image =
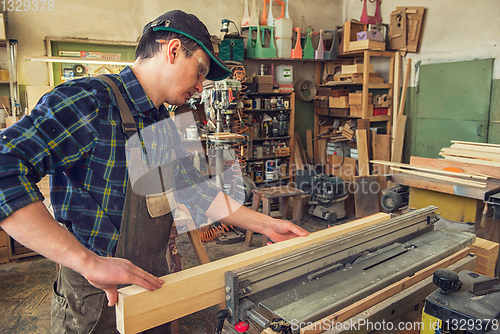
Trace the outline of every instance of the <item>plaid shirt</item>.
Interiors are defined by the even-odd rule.
[[[54,211],[55,219],[66,224],[78,240],[89,249],[103,256],[113,256],[118,240],[128,179],[127,160],[125,149],[127,139],[121,128],[121,120],[113,93],[102,81],[91,78],[84,78],[62,84],[43,96],[31,114],[0,133],[0,221],[18,209],[43,198],[35,184],[45,175],[51,173],[51,201]],[[134,116],[138,132],[170,116],[163,105],[157,110],[131,70],[128,66],[118,75],[112,76]],[[179,163],[173,176],[177,187],[183,190],[178,193],[178,200],[189,208],[194,217],[203,215],[215,197],[217,192],[215,188],[206,185],[203,178],[191,164]]]

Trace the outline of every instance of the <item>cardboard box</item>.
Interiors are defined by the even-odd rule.
[[[348,98],[349,100],[348,96],[343,96],[339,97],[330,97],[329,100],[329,107],[332,108],[347,108],[349,107]]]
[[[363,73],[363,70],[364,64],[355,64],[353,65],[342,65],[342,74],[352,74]],[[372,73],[374,72],[374,64],[372,63],[370,63],[368,67],[369,67],[369,72]]]
[[[362,105],[351,105],[350,108],[350,116],[353,117],[364,117],[364,115],[362,113]],[[369,104],[368,107],[368,114],[365,116],[373,116],[373,113],[374,109],[373,104]]]
[[[254,83],[259,84],[273,84],[273,76],[271,75],[258,75],[254,77]]]
[[[349,105],[361,105],[362,103],[362,98],[363,93],[359,92],[355,92],[357,93],[350,93],[349,96]],[[372,93],[369,93],[368,98],[369,102],[373,101],[372,100]]]

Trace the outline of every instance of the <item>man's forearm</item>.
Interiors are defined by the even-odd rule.
[[[265,227],[269,222],[266,223],[266,220],[272,220],[271,217],[261,214],[240,204],[220,191],[219,193],[207,211],[207,215],[215,221],[253,231],[258,233],[262,233]]]
[[[86,270],[86,263],[96,255],[79,243],[76,238],[56,221],[48,211],[43,202],[39,201],[21,208],[5,219],[0,224],[3,230],[20,243],[38,253],[55,262],[81,273]]]

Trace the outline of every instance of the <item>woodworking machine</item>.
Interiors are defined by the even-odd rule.
[[[354,232],[321,244],[299,249],[278,258],[270,259],[258,264],[225,273],[225,297],[228,317],[225,324],[226,328],[231,324],[239,328],[247,322],[251,324],[249,333],[259,333],[277,320],[289,324],[293,333],[298,333],[306,324],[318,321],[342,309],[451,255],[472,244],[475,240],[475,235],[465,232],[443,229],[434,230],[434,223],[439,219],[435,212],[437,207],[431,206],[391,218],[386,222]]]

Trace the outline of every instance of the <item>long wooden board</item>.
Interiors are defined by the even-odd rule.
[[[430,167],[434,168],[443,169],[449,167],[455,167],[460,169],[465,172],[470,174],[479,173],[484,175],[488,175],[495,178],[500,178],[500,169],[495,167],[477,164],[470,164],[461,162],[457,162],[441,159],[426,158],[422,157],[412,156],[410,158],[410,164],[415,166],[426,167]]]
[[[411,276],[403,279],[393,284],[388,286],[369,296],[356,302],[349,306],[337,312],[314,323],[300,331],[301,334],[315,334],[324,332],[323,328],[327,328],[336,322],[341,322],[357,314],[398,293],[406,289],[432,275],[436,269],[445,268],[465,257],[470,253],[470,248],[467,247],[434,264],[423,269]]]
[[[306,237],[296,238],[260,248],[162,277],[165,283],[160,289],[150,292],[138,286],[131,286],[120,289],[116,311],[117,329],[121,334],[136,333],[179,318],[214,305],[223,302],[225,297],[224,286],[224,272],[233,270],[254,264],[270,258],[278,256],[315,244],[322,243],[328,240],[384,222],[390,219],[390,214],[378,213],[377,214],[327,229],[312,233]]]

